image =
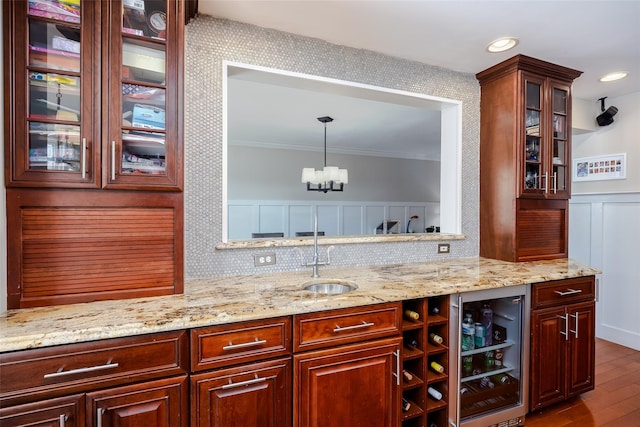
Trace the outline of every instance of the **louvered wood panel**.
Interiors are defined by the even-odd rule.
[[[170,208],[24,208],[21,213],[22,233],[23,301],[50,296],[75,295],[90,293],[108,293],[131,290],[142,291],[147,290],[152,291],[161,288],[173,288],[174,278],[174,210]]]
[[[519,212],[517,222],[517,230],[518,260],[522,261],[527,260],[557,258],[562,258],[567,256],[566,214],[566,209],[524,209]]]

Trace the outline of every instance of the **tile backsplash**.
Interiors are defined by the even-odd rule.
[[[415,262],[446,257],[469,257],[478,255],[479,239],[479,113],[480,92],[478,83],[473,75],[380,54],[375,52],[336,45],[320,40],[202,15],[189,22],[186,28],[185,58],[185,279],[301,270],[299,252],[292,247],[264,249],[234,249],[216,250],[214,246],[222,240],[222,86],[223,60],[337,79],[462,101],[462,175],[461,180],[462,202],[462,232],[467,239],[451,241],[451,254],[441,255],[436,254],[437,242],[405,242],[352,244],[338,245],[332,253],[332,264],[336,267]],[[253,254],[277,253],[277,265],[254,268]],[[309,257],[313,249],[303,246],[304,257]]]

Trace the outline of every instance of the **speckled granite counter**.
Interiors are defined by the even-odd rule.
[[[465,258],[433,262],[337,269],[321,269],[320,273],[323,279],[337,279],[353,281],[359,288],[343,295],[323,296],[302,290],[302,285],[311,280],[310,271],[194,280],[186,281],[184,295],[100,302],[8,311],[0,315],[0,352],[182,329],[317,311],[488,289],[598,274],[601,272],[572,260],[558,260],[523,263],[513,263],[481,258]]]

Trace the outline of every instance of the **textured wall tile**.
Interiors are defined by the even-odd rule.
[[[302,269],[298,250],[294,248],[215,250],[215,246],[222,239],[222,61],[226,60],[289,71],[338,79],[462,101],[462,232],[468,239],[451,241],[450,258],[478,256],[479,238],[479,102],[480,92],[478,83],[472,74],[461,73],[417,62],[400,59],[370,51],[331,44],[324,41],[207,16],[199,16],[186,27],[185,126],[185,278],[190,278],[267,273]],[[332,266],[357,266],[422,261],[445,257],[436,253],[437,242],[402,242],[396,243],[347,244],[336,247],[332,254]],[[277,265],[257,268],[253,267],[253,253],[276,252]],[[311,247],[303,247],[302,251],[308,261],[312,251]]]

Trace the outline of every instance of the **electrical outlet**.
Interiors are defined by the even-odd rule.
[[[268,253],[270,254],[254,255],[254,266],[259,267],[259,266],[274,265],[276,264],[276,254],[274,253]]]
[[[445,254],[450,252],[450,244],[446,243],[439,243],[437,248],[437,252],[440,254]]]

